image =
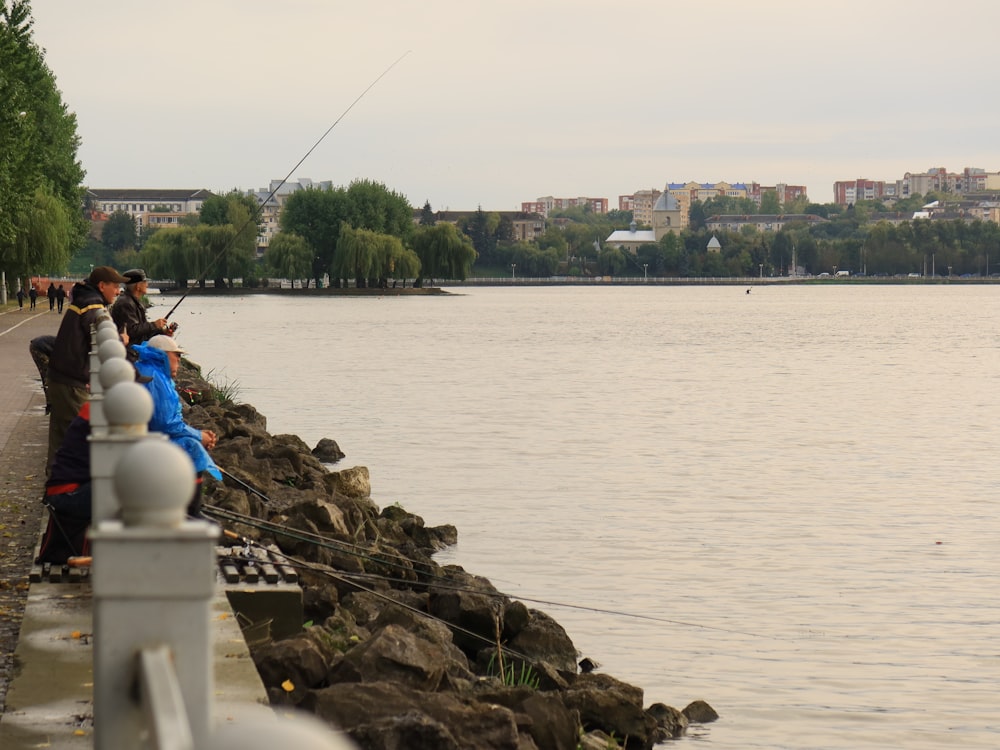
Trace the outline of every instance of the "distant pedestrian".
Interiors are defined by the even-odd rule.
[[[25,297],[25,293],[23,289],[19,287],[16,294],[18,302],[19,309],[23,309],[23,306]]]
[[[49,303],[49,310],[52,311],[55,309],[55,304],[57,295],[56,288],[54,283],[50,282],[47,292],[47,296]]]
[[[61,314],[63,310],[64,303],[66,299],[67,295],[65,290],[62,284],[59,284],[56,294],[57,304],[57,311]]]
[[[30,289],[29,292],[30,305],[29,309],[33,311],[36,307],[36,304],[38,293],[36,286],[33,284]]]

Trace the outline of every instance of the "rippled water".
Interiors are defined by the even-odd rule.
[[[431,524],[455,523],[461,542],[438,559],[459,563],[517,597],[536,600],[566,628],[577,647],[610,674],[645,689],[645,699],[682,707],[695,698],[709,701],[723,717],[681,741],[721,748],[993,748],[1000,746],[998,558],[997,478],[1000,287],[832,286],[738,288],[518,288],[459,290],[456,296],[416,298],[187,298],[174,316],[193,359],[240,384],[241,397],[268,416],[270,432],[294,432],[311,444],[331,436],[348,455],[343,464],[369,466],[377,504],[399,503]]]

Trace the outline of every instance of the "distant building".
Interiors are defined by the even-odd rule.
[[[628,230],[617,230],[613,232],[605,239],[605,246],[615,247],[634,254],[641,246],[649,244],[655,244],[657,239],[653,230],[641,230],[637,229],[637,224],[633,219]]]
[[[689,221],[690,207],[694,201],[704,201],[711,198],[723,196],[740,199],[750,197],[749,187],[744,183],[729,183],[725,182],[707,183],[687,182],[689,183],[667,183],[664,190],[676,199],[681,213],[681,222],[684,227],[688,226]]]
[[[199,213],[205,200],[215,194],[205,189],[110,189],[94,188],[86,191],[85,198],[91,209],[91,220],[96,221],[106,221],[110,214],[119,211],[129,214],[135,222],[137,233],[147,227],[160,227],[177,226],[185,216]]]
[[[778,183],[773,186],[763,186],[753,181],[749,187],[748,194],[758,207],[761,205],[761,200],[764,194],[771,192],[776,193],[778,201],[780,207],[784,208],[787,204],[792,203],[802,198],[807,198],[808,196],[806,187],[801,185],[789,185],[782,183]]]
[[[812,214],[782,214],[776,215],[753,214],[749,215],[716,215],[706,219],[706,228],[712,231],[718,231],[722,230],[736,232],[747,226],[752,226],[763,232],[777,232],[789,223],[802,222],[812,225],[826,223],[828,219]]]
[[[318,189],[327,190],[332,189],[333,185],[332,181],[325,181],[315,182],[308,178],[300,178],[296,182],[291,181],[271,180],[268,188],[247,191],[247,194],[255,197],[261,212],[260,218],[261,230],[257,239],[258,255],[262,255],[268,246],[271,240],[280,230],[280,214],[285,202],[290,195],[302,189]]]
[[[530,202],[521,202],[521,212],[528,214],[538,214],[547,218],[550,212],[577,207],[589,208],[594,214],[606,214],[608,210],[608,198],[579,197],[575,198],[556,198],[549,195]]]
[[[949,172],[945,167],[935,167],[922,172],[906,172],[901,179],[889,182],[863,179],[834,182],[834,203],[841,205],[850,205],[863,200],[873,200],[884,201],[888,204],[898,199],[904,199],[917,195],[923,196],[930,192],[963,195],[1000,191],[1000,172],[988,172],[981,168],[967,167],[958,173]]]

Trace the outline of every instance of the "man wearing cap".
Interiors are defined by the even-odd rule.
[[[128,335],[130,345],[137,345],[160,333],[169,335],[170,331],[167,320],[163,318],[148,322],[145,308],[142,302],[142,296],[147,293],[148,285],[147,277],[143,269],[130,269],[123,274],[127,280],[124,292],[117,299],[111,309],[112,317],[119,330],[124,330]]]
[[[160,334],[133,349],[138,356],[135,366],[140,375],[152,378],[146,385],[153,399],[154,411],[148,426],[150,431],[163,433],[173,442],[186,451],[194,464],[196,472],[196,493],[188,507],[188,515],[200,517],[201,497],[201,476],[205,471],[218,480],[222,481],[222,473],[207,452],[217,444],[217,435],[211,430],[199,430],[187,424],[183,419],[181,402],[174,383],[179,367],[181,354],[186,353],[172,337]]]
[[[120,284],[127,280],[112,267],[101,266],[93,269],[87,279],[74,285],[72,291],[72,301],[61,321],[48,364],[48,396],[50,407],[48,458],[47,465],[50,465],[69,425],[87,399],[90,373],[89,369],[90,329],[97,321],[98,316],[120,293]]]

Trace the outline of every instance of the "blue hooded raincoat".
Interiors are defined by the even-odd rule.
[[[153,379],[145,385],[153,397],[154,411],[148,426],[149,430],[166,434],[170,440],[186,451],[192,460],[197,473],[205,471],[218,480],[222,480],[222,474],[201,442],[201,432],[187,424],[183,419],[181,402],[171,375],[168,354],[145,343],[133,347],[139,356],[135,365],[140,374]]]

